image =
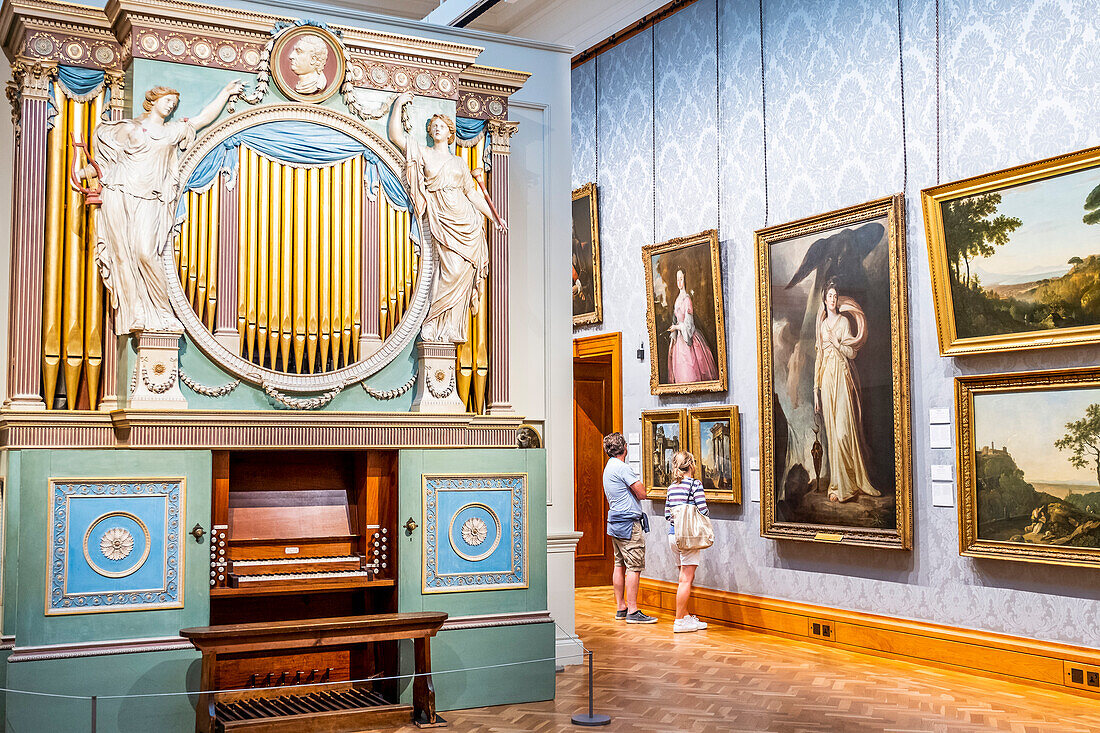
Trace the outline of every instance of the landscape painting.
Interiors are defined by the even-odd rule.
[[[1100,341],[1100,148],[926,190],[924,196],[941,352],[950,354]]]
[[[960,429],[965,435],[960,442],[960,549],[963,554],[1074,564],[1100,564],[1100,387],[1098,370],[958,378]]]
[[[698,234],[644,247],[642,253],[647,289],[647,319],[650,349],[650,386],[652,394],[677,394],[724,391],[727,387],[725,337],[721,277],[717,231],[711,230]]]
[[[739,409],[734,405],[713,408],[698,408],[689,410],[688,417],[691,450],[696,460],[696,478],[702,483],[708,503],[741,503],[740,428]]]
[[[687,449],[686,415],[684,410],[642,411],[642,437],[641,454],[643,473],[642,478],[649,498],[662,498],[666,495],[668,486],[672,483],[672,457],[676,452]]]
[[[761,493],[762,535],[771,537],[907,548],[911,547],[911,498],[908,393],[908,352],[903,201],[899,195],[823,215],[757,231],[758,325],[762,416]]]
[[[572,198],[572,268],[571,283],[574,326],[600,323],[602,319],[602,302],[597,191],[595,184],[589,183],[573,191]]]

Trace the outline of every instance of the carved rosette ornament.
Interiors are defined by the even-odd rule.
[[[100,542],[100,549],[103,555],[109,560],[116,561],[124,559],[131,554],[134,546],[134,539],[132,534],[124,528],[117,527],[106,530]]]

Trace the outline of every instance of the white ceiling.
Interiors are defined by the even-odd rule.
[[[471,22],[467,27],[480,30],[571,46],[578,53],[589,48],[666,4],[668,0],[502,0]],[[344,0],[344,4],[371,12],[420,20],[439,5],[439,0]]]

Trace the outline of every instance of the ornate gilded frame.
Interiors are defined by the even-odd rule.
[[[642,430],[641,459],[643,483],[646,489],[647,498],[663,499],[667,493],[667,486],[659,487],[654,485],[654,478],[650,458],[654,436],[654,424],[676,421],[679,425],[681,450],[688,450],[687,415],[686,410],[682,409],[647,410],[641,412]]]
[[[706,496],[708,503],[729,503],[740,504],[742,500],[742,481],[740,457],[741,451],[740,416],[737,405],[690,409],[687,413],[690,449],[696,460],[697,470],[697,478],[702,469],[702,437],[700,429],[700,421],[725,419],[729,421],[732,482],[732,489],[728,492],[707,489]]]
[[[1100,367],[955,377],[958,486],[959,555],[978,558],[989,558],[1071,566],[1100,567],[1100,548],[1080,548],[979,539],[977,522],[977,492],[974,396],[985,393],[1056,391],[1061,389],[1100,388]]]
[[[940,353],[944,355],[955,355],[1085,344],[1100,342],[1100,325],[1060,328],[976,337],[960,338],[958,334],[948,266],[946,242],[943,226],[942,205],[948,201],[1009,188],[1017,185],[1038,181],[1100,165],[1100,146],[924,189],[921,194],[924,216]]]
[[[708,230],[698,234],[673,239],[660,244],[646,245],[641,249],[646,282],[647,326],[649,337],[650,379],[651,393],[655,395],[668,394],[686,394],[698,392],[718,392],[727,390],[727,363],[726,356],[723,291],[719,255],[718,235],[716,230]],[[660,384],[659,377],[656,328],[653,301],[653,286],[652,257],[703,243],[709,243],[715,319],[715,358],[718,369],[718,379],[709,381],[684,384]]]
[[[760,379],[761,449],[761,536],[776,539],[789,539],[881,547],[908,550],[912,548],[912,505],[908,319],[905,231],[905,204],[903,194],[897,194],[858,205],[756,231],[756,279],[758,304],[758,363]],[[771,324],[770,248],[774,243],[885,217],[887,221],[893,377],[892,384],[895,452],[896,528],[891,530],[777,521],[774,492],[773,351]]]
[[[587,197],[589,198],[590,229],[592,236],[593,258],[593,280],[594,308],[591,313],[574,315],[573,320],[574,327],[591,324],[597,324],[602,322],[602,287],[601,256],[599,238],[598,193],[595,183],[590,182],[572,191],[572,202]]]

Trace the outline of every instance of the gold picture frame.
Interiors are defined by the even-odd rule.
[[[572,191],[572,231],[573,235],[572,252],[572,275],[573,327],[602,323],[602,285],[597,186],[590,182]]]
[[[741,504],[742,498],[740,419],[739,410],[735,404],[726,406],[689,409],[687,415],[691,451],[696,461],[696,478],[702,482],[708,503],[728,503]],[[719,429],[705,442],[703,427],[709,424]],[[704,451],[704,442],[711,448],[712,460],[707,461]],[[722,436],[720,427],[723,422],[726,426],[726,434]],[[721,484],[728,481],[730,487],[722,488]],[[712,472],[719,477],[717,482],[712,476]]]
[[[1072,463],[1074,438],[1091,439],[1090,406],[1100,405],[1100,367],[1003,374],[965,376],[955,378],[958,486],[959,552],[964,556],[1074,566],[1100,567],[1100,547],[1077,546],[1100,540],[1100,484],[1094,475],[1096,468],[1091,449],[1082,444],[1083,470]],[[1041,472],[1057,471],[1059,463],[1067,474],[1077,468],[1083,479],[1080,485]],[[1044,452],[1062,455],[1067,462],[1044,460]],[[1010,486],[999,480],[1009,472]],[[1060,447],[1060,437],[1072,439]]]
[[[668,463],[672,454],[680,450],[687,450],[687,418],[685,409],[646,410],[641,413],[642,430],[641,458],[643,483],[646,489],[647,498],[665,498],[670,481]],[[677,435],[671,438],[665,435],[662,428],[673,423],[677,424]]]
[[[1100,341],[1100,308],[1087,309],[1080,294],[1100,283],[1100,252],[1076,251],[1074,243],[1089,233],[1084,218],[1097,216],[1097,207],[1088,208],[1100,191],[1100,147],[1095,147],[925,189],[921,193],[926,231],[940,354],[957,355],[1094,343]],[[1005,247],[1027,248],[1035,240],[1034,259],[1020,264],[1016,253],[1010,267],[988,259],[1006,251]],[[989,229],[991,233],[977,245],[949,241],[948,230],[971,232]],[[962,216],[981,223],[982,227],[962,226]],[[1052,202],[1067,202],[1068,209],[1061,215]],[[970,206],[951,208],[958,201],[966,199]],[[980,245],[983,251],[969,255]],[[1049,215],[1049,222],[1036,218]]]
[[[643,247],[642,254],[646,282],[647,324],[651,373],[650,380],[651,393],[656,395],[725,391],[727,387],[727,371],[723,295],[717,230],[709,230],[697,234]],[[680,312],[690,314],[682,319],[676,315]]]
[[[912,499],[909,385],[909,355],[904,198],[900,194],[757,231],[755,235],[761,430],[761,535],[765,537],[906,549],[912,548]],[[833,476],[829,460],[830,445],[845,455],[844,472]],[[782,284],[773,289],[773,276]]]

